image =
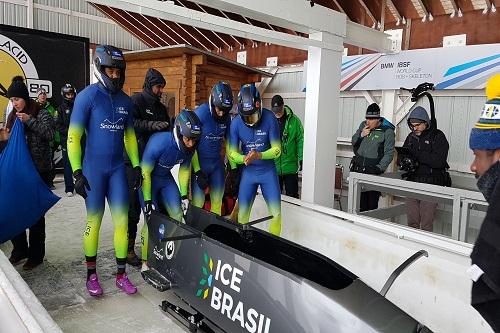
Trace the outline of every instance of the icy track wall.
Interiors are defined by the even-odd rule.
[[[2,251],[0,249],[0,332],[10,332],[23,333],[27,332],[34,333],[63,333],[41,304],[31,290],[18,273],[12,266]]]
[[[471,245],[455,241],[439,236],[365,217],[354,215],[323,207],[307,204],[299,200],[282,196],[282,237],[319,252],[347,268],[375,290],[380,291],[393,270],[418,250],[425,249],[430,256],[420,258],[409,267],[397,278],[385,297],[435,332],[474,333],[492,333],[490,327],[470,305],[471,281],[465,271],[470,265],[469,255],[472,249]],[[263,197],[259,194],[255,201],[251,220],[268,215]],[[268,231],[268,224],[262,223],[258,227]]]

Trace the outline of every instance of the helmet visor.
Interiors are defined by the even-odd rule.
[[[260,118],[260,112],[254,112],[253,114],[249,115],[241,115],[242,119],[246,125],[251,126],[255,125],[259,120]]]

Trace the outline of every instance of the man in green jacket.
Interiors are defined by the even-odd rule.
[[[395,135],[394,131],[395,126],[387,120],[380,116],[380,108],[375,102],[368,106],[365,117],[366,121],[361,122],[360,126],[352,137],[352,143],[354,156],[351,162],[350,171],[368,174],[378,175],[383,173],[392,161],[394,153]],[[377,209],[380,195],[380,191],[366,191],[361,193],[360,206],[360,212],[370,210]]]
[[[282,144],[282,153],[275,161],[281,190],[285,189],[285,194],[292,197],[299,198],[298,189],[298,171],[302,169],[303,149],[303,127],[300,120],[292,111],[290,107],[284,104],[283,98],[279,95],[275,95],[271,101],[272,110],[276,117],[279,125]]]

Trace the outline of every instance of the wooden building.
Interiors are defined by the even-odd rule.
[[[255,69],[189,45],[177,45],[138,51],[125,52],[125,56],[127,64],[125,85],[123,90],[129,95],[141,91],[146,73],[149,68],[154,68],[161,72],[167,81],[162,101],[169,109],[170,116],[177,114],[181,108],[193,108],[203,103],[207,102],[212,86],[220,80],[228,82],[232,87],[235,100],[242,84],[255,82],[259,82],[263,76],[273,76],[266,72]]]

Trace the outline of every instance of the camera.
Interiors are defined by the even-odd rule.
[[[418,167],[418,161],[413,158],[409,156],[406,156],[402,157],[399,163],[399,169],[410,173],[415,172]]]

